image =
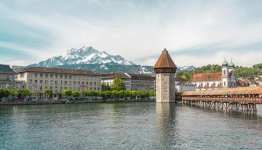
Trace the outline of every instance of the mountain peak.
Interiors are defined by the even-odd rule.
[[[78,49],[72,48],[68,50],[67,51],[65,55],[57,56],[55,56],[39,63],[31,65],[30,66],[52,67],[58,66],[60,65],[85,64],[101,64],[120,65],[135,65],[133,62],[125,60],[125,58],[119,55],[111,55],[104,51],[100,51],[93,48],[93,47],[84,46]]]

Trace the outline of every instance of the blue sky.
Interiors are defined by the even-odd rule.
[[[149,65],[154,65],[157,58],[163,49],[167,48],[175,62],[178,66],[190,65],[199,66],[207,64],[221,64],[226,56],[229,61],[231,58],[236,65],[250,66],[256,63],[262,63],[262,0],[256,0],[249,1],[245,0],[153,0],[73,0],[0,0],[0,63],[14,65],[26,65],[40,61],[56,55],[61,55],[71,48],[79,48],[85,46],[91,46],[99,50],[103,50],[113,54],[119,54],[132,61],[138,64]]]

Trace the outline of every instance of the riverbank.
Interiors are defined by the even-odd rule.
[[[4,102],[0,102],[0,106],[9,105],[43,105],[60,104],[71,104],[88,103],[113,103],[130,102],[155,102],[155,99],[90,99],[86,100],[50,100],[32,101],[22,101]]]

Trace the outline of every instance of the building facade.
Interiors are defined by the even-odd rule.
[[[179,77],[175,77],[175,82],[176,92],[181,93],[185,92],[186,91],[194,91],[196,90],[196,86],[190,81]]]
[[[54,93],[56,93],[61,94],[63,90],[75,90],[81,92],[81,91],[90,90],[101,90],[101,75],[90,71],[78,70],[56,69],[56,68],[34,67],[28,67],[30,68],[26,68],[22,71],[16,74],[16,80],[21,81],[25,83],[24,87],[29,90],[31,94],[36,93],[34,92],[39,92],[40,94],[41,95],[45,89],[50,89]]]
[[[0,88],[15,89],[19,89],[23,88],[23,82],[16,81],[15,78],[15,72],[8,66],[10,65],[6,65],[0,64]]]
[[[127,74],[123,73],[111,73],[109,74],[102,74],[101,82],[107,84],[107,85],[112,86],[113,82],[115,78],[119,78],[123,80],[124,84],[125,84],[126,90],[131,90],[131,79]]]
[[[196,90],[211,90],[225,87],[228,88],[232,88],[237,86],[237,83],[235,75],[235,70],[234,68],[235,66],[232,61],[229,63],[225,60],[222,65],[222,69],[221,72],[209,73],[197,73],[197,71],[196,70],[191,81],[195,86],[196,84]]]
[[[113,73],[109,74],[103,74],[102,77],[102,83],[104,83],[110,86],[113,84],[113,80],[118,77],[122,79],[125,85],[126,89],[127,90],[144,91],[155,91],[155,77],[151,76],[152,75],[140,74],[122,73]]]

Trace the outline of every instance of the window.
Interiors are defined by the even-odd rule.
[[[42,84],[42,80],[40,80],[41,85]]]
[[[34,76],[37,78],[37,74],[38,75],[36,72]]]
[[[43,74],[40,74],[41,79],[43,76]]]
[[[224,80],[224,86],[226,86],[226,82]]]
[[[45,74],[45,78],[48,78],[48,74]]]
[[[23,78],[24,77],[24,73],[21,73],[20,76],[20,78]]]
[[[63,75],[60,75],[60,78],[63,78]]]
[[[51,79],[54,75],[55,74],[50,74]]]
[[[224,70],[224,75],[226,75],[226,70]]]

